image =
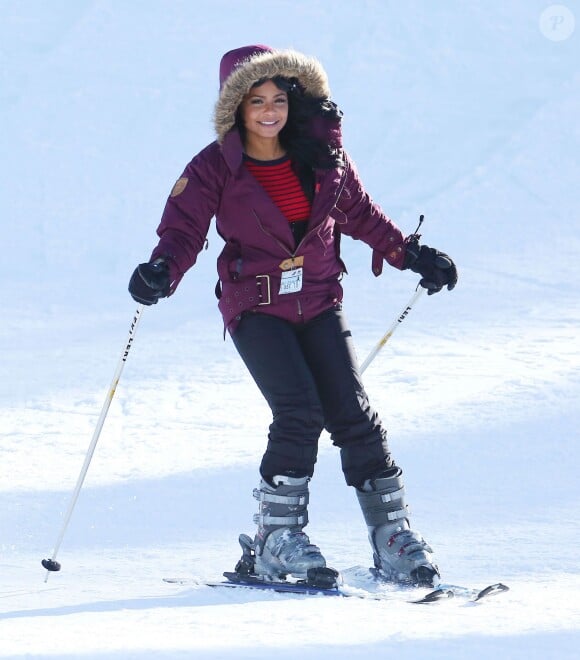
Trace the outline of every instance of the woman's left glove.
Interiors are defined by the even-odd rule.
[[[421,275],[420,285],[428,290],[428,296],[440,291],[446,284],[449,291],[454,288],[458,280],[457,269],[452,259],[446,254],[424,245],[420,245],[416,236],[412,236],[406,243],[406,253],[403,269],[409,269]]]
[[[170,279],[169,268],[166,262],[162,259],[158,259],[152,263],[141,263],[134,271],[130,280],[128,290],[135,301],[147,305],[156,304],[159,298],[163,298],[168,296],[170,291]]]

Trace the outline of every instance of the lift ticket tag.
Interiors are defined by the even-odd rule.
[[[285,260],[278,265],[282,271],[279,295],[299,292],[302,288],[303,276],[303,270],[304,256],[297,256]]]

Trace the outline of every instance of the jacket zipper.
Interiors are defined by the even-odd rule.
[[[301,240],[293,252],[290,250],[274,236],[265,230],[255,209],[252,209],[254,215],[262,232],[266,235],[275,240],[278,245],[292,258],[296,256],[305,239],[315,230],[309,229]],[[340,185],[335,197],[337,200],[340,196],[344,187],[346,178],[346,172],[343,171]]]
[[[289,249],[274,236],[265,230],[258,215],[254,209],[251,209],[254,215],[262,232],[267,236],[272,239],[276,241],[276,242],[289,256],[293,258],[297,253],[292,253]]]
[[[259,217],[255,209],[251,209],[257,221],[260,230],[266,235],[274,240],[278,244],[281,249],[293,259],[297,254],[301,246],[309,234],[312,233],[313,229],[307,232],[296,247],[294,251],[290,250],[274,236],[265,230]],[[346,173],[343,171],[339,189],[336,195],[336,199],[339,198],[345,185]],[[299,298],[296,298],[298,316],[302,317],[303,313],[301,303]]]
[[[294,252],[290,251],[289,249],[274,236],[265,230],[256,211],[253,209],[254,216],[255,216],[261,231],[266,235],[271,238],[275,240],[276,242],[284,251],[287,254],[293,259],[296,255],[299,245]],[[299,317],[302,317],[302,308],[301,303],[299,298],[296,299],[297,305],[297,313]]]
[[[336,201],[340,196],[344,187],[346,178],[346,171],[343,171],[339,188],[335,196]],[[306,238],[313,230],[311,230],[306,232],[306,233],[297,246],[294,255],[299,252],[299,249]],[[317,195],[320,188],[320,183],[321,182],[317,181],[315,188]],[[329,215],[330,211],[329,213],[324,215]],[[334,203],[332,209],[335,205]]]

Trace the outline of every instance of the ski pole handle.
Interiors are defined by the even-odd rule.
[[[360,370],[361,376],[387,342],[395,331],[397,327],[401,324],[425,290],[423,287],[419,287],[410,300],[386,332],[361,365]]]
[[[42,561],[42,565],[48,570],[44,581],[47,582],[50,572],[60,570],[60,564],[56,562],[56,558],[77,501],[100,435],[111,403],[132,345],[136,331],[144,306],[140,303],[135,312],[131,324],[128,336],[118,363],[95,429],[80,473],[67,510],[61,530],[55,545],[51,559]]]

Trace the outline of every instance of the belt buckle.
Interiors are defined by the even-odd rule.
[[[270,276],[267,274],[263,275],[256,275],[257,285],[259,288],[259,294],[262,299],[264,297],[262,289],[263,285],[259,278],[264,278],[266,282],[267,301],[261,300],[257,305],[267,305],[271,304],[271,295]]]

